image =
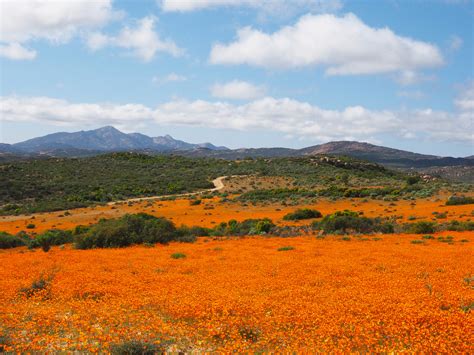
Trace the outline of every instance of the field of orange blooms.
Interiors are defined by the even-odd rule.
[[[473,287],[474,237],[468,232],[461,233],[449,232],[454,238],[454,244],[441,243],[437,239],[429,240],[423,245],[410,243],[419,237],[411,235],[393,235],[353,237],[346,241],[337,236],[282,238],[255,237],[217,240],[202,237],[194,244],[175,243],[149,248],[142,246],[120,249],[75,250],[68,247],[54,247],[47,253],[20,248],[0,251],[0,341],[4,341],[6,350],[21,352],[69,350],[107,352],[111,344],[134,340],[166,345],[168,351],[292,351],[383,352],[404,351],[413,352],[474,353],[474,314],[468,310],[474,302]],[[46,281],[45,289],[32,295],[20,291],[42,275]],[[169,256],[177,252],[185,254],[184,258],[174,259]],[[290,246],[295,249],[278,251],[283,246]]]
[[[284,215],[298,208],[314,208],[320,211],[325,215],[346,209],[363,212],[366,217],[399,217],[398,222],[409,222],[411,218],[436,220],[432,212],[446,213],[446,218],[437,222],[444,222],[454,219],[462,221],[473,217],[473,205],[446,206],[445,202],[449,194],[443,194],[426,199],[420,199],[415,201],[403,200],[394,202],[377,200],[349,199],[342,199],[335,201],[321,199],[311,205],[285,206],[281,204],[252,205],[246,206],[239,203],[231,202],[220,203],[220,198],[206,199],[199,205],[191,206],[188,199],[179,199],[171,201],[145,201],[126,204],[107,205],[69,210],[67,214],[62,211],[38,213],[32,216],[23,215],[17,216],[0,216],[0,230],[15,234],[22,230],[40,233],[49,229],[70,229],[78,225],[86,225],[95,223],[102,218],[116,218],[125,214],[142,212],[161,217],[166,217],[178,225],[183,224],[189,226],[195,225],[211,227],[221,222],[226,222],[231,219],[242,220],[252,218],[269,218],[281,224]],[[31,229],[25,228],[29,224],[34,224],[35,228]]]

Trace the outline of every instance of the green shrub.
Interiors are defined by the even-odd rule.
[[[28,240],[19,236],[14,236],[9,234],[5,232],[0,232],[0,249],[6,249],[13,248],[26,245],[28,241]]]
[[[164,218],[155,217],[144,213],[130,215],[126,215],[118,219],[101,220],[96,224],[92,226],[84,233],[75,236],[75,247],[79,249],[125,247],[133,244],[152,243],[160,243],[164,244],[177,238],[179,235],[176,228],[172,222]]]
[[[318,211],[313,209],[309,209],[305,208],[307,209],[298,209],[295,211],[287,214],[282,218],[285,220],[300,220],[316,218],[321,218],[322,214]]]
[[[411,244],[423,244],[426,243],[422,240],[413,240],[412,239]]]
[[[191,206],[200,205],[202,201],[203,200],[197,199],[193,200],[190,200],[190,204]]]
[[[281,247],[276,250],[278,251],[288,251],[296,249],[292,246],[283,246],[285,247]]]
[[[264,219],[249,219],[239,222],[235,220],[231,220],[227,222],[223,222],[218,225],[211,231],[211,235],[216,236],[233,236],[256,235],[265,234],[270,232],[275,226],[270,219],[266,218]]]
[[[434,233],[436,230],[436,224],[432,222],[424,221],[420,221],[415,223],[409,224],[405,228],[408,233],[419,234],[425,234]]]
[[[322,230],[326,233],[346,234],[350,232],[361,233],[372,233],[376,232],[387,233],[394,233],[394,228],[393,224],[378,218],[371,218],[360,216],[357,212],[346,210],[343,211],[338,211],[330,215],[325,216],[320,222],[313,222],[312,226],[313,228]]]
[[[474,221],[462,221],[452,220],[446,225],[446,229],[450,231],[474,231]]]
[[[181,259],[186,258],[186,255],[183,253],[173,253],[172,255],[171,253],[171,258],[176,259]]]
[[[53,229],[44,232],[36,237],[30,241],[29,248],[43,247],[43,250],[49,246],[55,246],[70,243],[73,241],[73,237],[72,232],[61,230]]]
[[[446,205],[459,205],[474,204],[474,197],[463,196],[459,196],[453,195],[455,196],[450,196],[446,202]]]
[[[29,229],[34,229],[36,227],[35,224],[31,223],[27,225],[26,228]]]

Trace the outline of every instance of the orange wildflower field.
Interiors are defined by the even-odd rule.
[[[410,243],[416,236],[403,234],[360,236],[344,240],[340,236],[280,238],[274,237],[220,238],[200,238],[194,244],[174,243],[152,247],[138,246],[121,249],[74,250],[69,246],[53,248],[47,253],[19,248],[0,251],[0,335],[7,340],[6,350],[14,352],[57,351],[78,351],[107,352],[112,344],[132,340],[165,345],[167,351],[205,352],[256,351],[385,352],[402,351],[415,352],[474,353],[474,317],[468,306],[474,302],[473,285],[474,238],[471,232],[449,232],[454,238],[453,244],[441,243],[436,238],[421,245]],[[48,287],[30,297],[19,291],[43,275]],[[178,259],[171,258],[172,253],[183,253],[185,257]]]

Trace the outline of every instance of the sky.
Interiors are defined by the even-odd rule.
[[[474,0],[403,0],[372,1],[326,0],[129,0],[125,1],[99,0],[0,0],[0,142],[13,143],[54,132],[86,130],[112,125],[125,132],[139,132],[152,136],[169,135],[193,143],[207,142],[232,148],[249,147],[286,147],[299,148],[337,140],[355,140],[428,154],[462,156],[474,155]]]

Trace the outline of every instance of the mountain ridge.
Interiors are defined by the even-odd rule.
[[[195,144],[176,139],[169,135],[152,137],[139,133],[124,133],[111,126],[106,126],[94,130],[73,132],[59,132],[13,144],[0,144],[0,156],[3,160],[17,156],[24,158],[49,157],[78,157],[118,151],[134,151],[149,154],[173,154],[191,157],[207,157],[227,159],[293,157],[312,155],[326,155],[347,156],[369,161],[396,168],[416,168],[474,166],[474,156],[459,158],[423,154],[356,141],[336,141],[315,145],[300,149],[296,149],[280,147],[266,148],[246,148],[232,149],[216,146],[210,143]]]

